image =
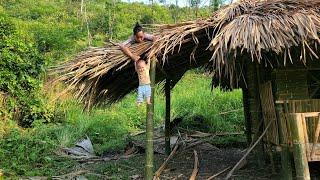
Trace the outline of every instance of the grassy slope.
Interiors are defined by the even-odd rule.
[[[76,163],[65,159],[58,158],[54,153],[59,147],[65,147],[70,146],[78,140],[85,137],[87,135],[92,141],[97,154],[101,155],[106,151],[123,149],[128,133],[144,129],[145,117],[145,110],[144,106],[138,107],[135,104],[136,93],[132,93],[120,102],[109,107],[105,108],[96,108],[89,114],[81,111],[81,106],[70,99],[59,106],[60,112],[64,112],[64,116],[60,116],[61,123],[51,124],[40,124],[31,129],[21,129],[15,126],[14,123],[4,122],[0,125],[11,124],[1,135],[4,137],[0,139],[0,166],[6,174],[31,176],[36,175],[53,175],[60,174],[66,171],[68,166],[72,167]],[[184,116],[185,121],[181,125],[188,128],[211,132],[230,132],[241,131],[243,128],[243,118],[242,111],[225,115],[216,115],[220,112],[241,108],[241,91],[225,92],[220,92],[217,88],[210,92],[210,78],[203,75],[192,72],[186,74],[182,81],[175,87],[172,93],[172,117]],[[164,98],[158,87],[156,97],[156,106],[155,119],[157,127],[163,123],[164,113]],[[200,116],[204,120],[200,123],[194,120]]]

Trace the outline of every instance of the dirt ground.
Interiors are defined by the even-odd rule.
[[[240,159],[243,155],[245,149],[241,148],[226,147],[224,148],[213,148],[206,143],[185,150],[179,149],[177,152],[169,162],[165,169],[161,174],[160,179],[181,180],[189,179],[190,176],[194,168],[194,151],[198,153],[199,167],[197,177],[198,180],[206,179],[228,168],[225,172],[213,179],[224,179],[230,170]],[[143,179],[144,165],[144,154],[139,154],[129,158],[105,162],[83,163],[81,169],[85,168],[86,169],[93,173],[85,175],[88,179],[133,179],[137,180]],[[253,155],[250,155],[245,164],[232,175],[231,179],[243,179],[248,180],[252,179],[256,180],[279,179],[279,174],[273,174],[270,165],[265,165],[261,168],[257,165]],[[167,156],[159,154],[155,154],[155,172],[165,160]],[[112,155],[110,154],[106,156]]]
[[[241,136],[234,138],[233,134],[231,138],[223,137],[222,140],[226,140],[227,144],[223,143],[219,137],[215,136],[200,138],[185,134],[180,137],[184,137],[185,144],[179,143],[179,147],[176,152],[165,167],[160,176],[160,180],[182,180],[189,179],[194,169],[195,159],[195,151],[197,155],[199,164],[196,179],[200,180],[204,180],[216,175],[214,179],[224,179],[237,162],[242,158],[246,151],[246,145],[245,141],[241,141]],[[103,156],[95,160],[91,160],[82,162],[77,166],[72,169],[73,174],[80,173],[70,179],[121,179],[128,180],[126,179],[138,180],[143,179],[145,157],[143,141],[144,136],[132,141],[125,150],[112,152],[105,152]],[[274,155],[274,170],[272,170],[272,166],[267,162],[265,157],[258,157],[251,152],[246,160],[241,163],[240,168],[233,173],[230,179],[241,180],[254,180],[281,179],[280,170],[280,157]],[[156,153],[154,155],[154,171],[157,171],[161,164],[166,160],[167,156],[163,155],[164,137],[160,137],[154,139]],[[311,179],[319,179],[320,175],[319,167],[320,163],[312,163],[310,166]],[[237,140],[236,144],[232,142],[232,138]],[[207,134],[199,133],[202,136]],[[200,135],[197,132],[195,135]]]
[[[197,153],[199,158],[199,169],[197,179],[206,179],[226,169],[225,173],[223,173],[214,179],[224,179],[233,166],[240,160],[244,153],[244,149],[236,148],[232,148],[214,149],[210,149],[205,146],[200,145],[192,149],[179,153],[169,162],[166,172],[162,173],[161,179],[189,179],[194,167],[194,149]],[[272,174],[271,168],[266,166],[260,169],[253,163],[251,164],[252,157],[250,157],[243,166],[240,170],[236,171],[232,177],[232,179],[277,179],[278,175],[276,174]]]

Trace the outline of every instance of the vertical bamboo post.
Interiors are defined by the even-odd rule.
[[[170,81],[171,81],[169,77],[166,78],[165,89],[166,104],[165,125],[165,151],[166,155],[169,155],[171,153],[170,142],[170,136],[171,132],[170,125],[170,114],[171,106],[170,89]]]
[[[147,109],[146,128],[146,154],[145,173],[145,179],[147,180],[151,180],[153,177],[153,158],[154,154],[153,143],[153,130],[154,110],[154,101],[155,83],[155,79],[156,63],[156,59],[154,56],[150,61],[150,70],[151,90],[151,104],[147,104]]]
[[[263,125],[263,117],[261,111],[261,107],[260,92],[260,88],[261,80],[259,64],[257,63],[254,64],[255,76],[256,90],[255,94],[256,104],[256,110],[257,116],[256,114],[257,119],[261,121],[258,124],[262,123]],[[259,145],[256,148],[255,156],[256,156],[258,164],[259,167],[263,167],[265,165],[265,161],[264,162],[262,158],[263,156],[265,160],[266,159],[265,151],[264,150],[264,146],[263,142],[260,141]],[[254,138],[258,138],[263,130],[263,126],[258,126],[256,132],[257,130],[257,136]],[[256,141],[256,139],[252,140],[255,141]]]
[[[249,99],[248,93],[250,92],[248,92],[249,90],[245,88],[242,88],[243,100],[244,111],[245,121],[245,128],[246,128],[245,132],[247,140],[247,144],[250,145],[252,141],[252,123],[249,110],[249,101],[248,97]]]
[[[310,180],[310,177],[308,163],[306,153],[306,149],[304,141],[303,123],[302,121],[304,120],[299,112],[291,116],[290,121],[291,128],[292,132],[293,144],[293,150],[294,158],[297,180]]]
[[[288,145],[288,137],[285,137],[284,132],[282,131],[287,130],[286,125],[287,124],[283,124],[284,113],[283,108],[281,104],[276,104],[276,110],[278,122],[278,126],[279,142],[281,149],[281,169],[282,179],[287,180],[292,180],[292,168],[291,164],[290,153]]]

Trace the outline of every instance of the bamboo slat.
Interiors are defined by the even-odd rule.
[[[265,125],[269,123],[270,121],[274,122],[272,123],[269,130],[266,135],[267,139],[267,141],[272,143],[275,144],[279,144],[278,127],[276,114],[275,105],[273,98],[271,81],[268,82],[260,85],[260,95],[262,111],[264,122]]]

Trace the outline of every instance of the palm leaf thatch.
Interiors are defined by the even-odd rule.
[[[298,59],[306,65],[308,59],[319,58],[319,53],[317,46],[320,41],[319,37],[320,27],[320,0],[308,0],[302,1],[288,0],[251,1],[247,0],[234,3],[226,6],[213,13],[210,18],[170,25],[154,25],[158,38],[156,42],[135,44],[130,47],[132,51],[149,59],[155,56],[158,60],[156,81],[161,83],[167,76],[172,80],[171,87],[176,84],[187,70],[200,66],[208,68],[214,75],[213,80],[218,79],[218,83],[224,80],[228,80],[228,84],[232,86],[240,81],[242,69],[245,61],[262,63],[266,66],[276,67],[279,63],[285,65],[289,62],[292,63]],[[135,73],[134,66],[130,59],[123,54],[117,45],[90,49],[76,57],[71,61],[54,68],[54,71],[60,74],[59,80],[67,84],[66,91],[73,91],[78,99],[85,103],[86,107],[92,107],[93,105],[116,102],[138,86],[138,79]]]
[[[289,59],[291,63],[299,58],[305,65],[308,58],[307,55],[313,58],[318,58],[318,53],[317,46],[320,40],[318,35],[320,31],[320,0],[307,0],[303,1],[289,0],[275,0],[271,1],[244,1],[233,4],[220,10],[216,15],[216,25],[215,36],[211,41],[209,46],[213,53],[211,60],[214,69],[218,70],[220,77],[223,70],[227,76],[233,76],[236,62],[241,59],[241,56],[246,55],[247,60],[256,61],[260,63],[264,60],[266,65],[272,65],[282,62],[285,66]],[[300,56],[292,56],[298,51],[300,51]],[[269,60],[271,56],[275,57],[272,62]]]

